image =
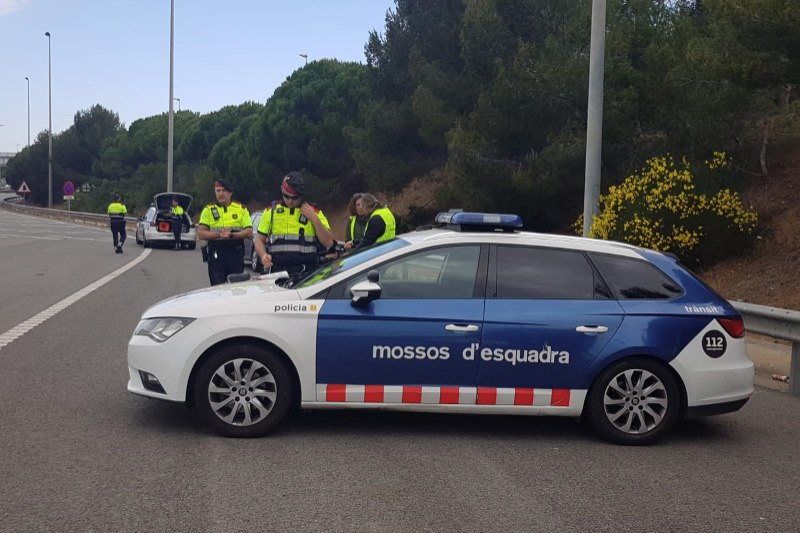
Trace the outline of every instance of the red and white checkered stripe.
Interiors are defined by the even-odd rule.
[[[523,406],[539,406],[570,407],[570,390],[564,389],[502,388],[462,387],[407,386],[317,384],[317,402],[339,402],[413,404],[449,404]]]

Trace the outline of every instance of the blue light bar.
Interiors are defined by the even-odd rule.
[[[500,228],[521,228],[523,225],[522,219],[518,215],[508,214],[482,213],[455,211],[438,213],[435,219],[436,223],[443,224],[458,225],[481,226]]]

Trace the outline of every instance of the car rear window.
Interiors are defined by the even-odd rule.
[[[646,260],[599,254],[590,254],[592,260],[611,287],[612,291],[617,299],[671,299],[683,294],[682,288],[669,277]]]
[[[595,299],[595,281],[594,270],[581,252],[543,248],[499,246],[497,250],[497,298],[518,299]]]

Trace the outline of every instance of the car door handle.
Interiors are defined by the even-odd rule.
[[[605,333],[608,331],[608,327],[604,326],[597,326],[595,325],[589,326],[584,325],[576,327],[576,332],[587,333]]]
[[[444,328],[448,331],[459,332],[475,332],[479,330],[479,326],[475,325],[463,325],[449,324]]]

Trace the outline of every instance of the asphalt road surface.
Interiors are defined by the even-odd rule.
[[[126,344],[142,312],[161,298],[208,285],[199,251],[152,250],[146,257],[130,236],[124,254],[113,254],[110,231],[57,223],[0,211],[0,335],[132,262],[141,261],[0,348],[0,531],[318,531],[377,532],[422,531],[798,531],[800,521],[800,400],[760,387],[748,405],[738,413],[682,423],[665,443],[647,448],[620,447],[600,441],[591,431],[569,419],[330,411],[302,412],[272,435],[258,440],[230,440],[213,435],[184,407],[127,394]]]

